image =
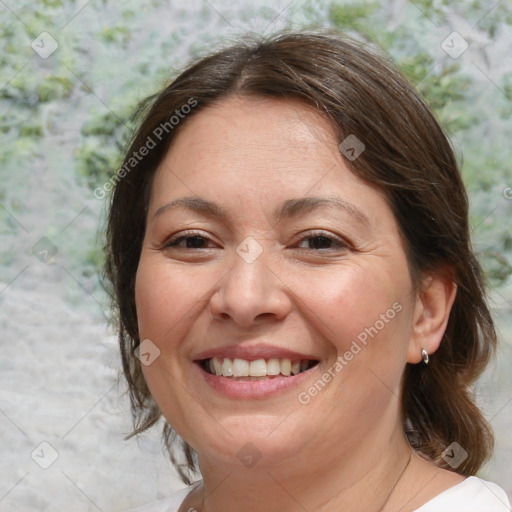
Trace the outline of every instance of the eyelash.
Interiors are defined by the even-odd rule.
[[[344,249],[349,249],[350,245],[342,239],[328,232],[322,231],[314,231],[307,233],[298,240],[295,244],[295,246],[299,245],[302,242],[315,239],[323,239],[330,242],[334,245],[333,247],[321,248],[315,249],[311,247],[303,248],[298,247],[299,249],[312,250],[316,252],[321,251],[330,251]]]
[[[350,245],[345,241],[325,231],[315,231],[307,233],[295,242],[291,248],[298,248],[299,250],[303,250],[324,251],[322,252],[344,249],[349,249]],[[185,242],[185,244],[192,239],[201,239],[205,244],[212,243],[212,240],[202,232],[192,231],[190,232],[180,233],[169,238],[162,244],[162,248],[176,248],[192,250],[203,250],[212,248],[210,247],[191,247],[180,245],[180,243]],[[315,239],[329,242],[329,243],[334,245],[330,247],[313,248],[315,247],[298,247],[301,243]]]
[[[163,243],[162,246],[163,249],[176,248],[192,250],[203,249],[209,249],[212,247],[190,247],[178,245],[180,242],[185,241],[196,238],[197,239],[202,239],[205,243],[211,242],[211,239],[200,232],[187,232],[185,233],[180,233],[177,235],[172,236]]]

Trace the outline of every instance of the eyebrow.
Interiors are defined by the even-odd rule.
[[[372,226],[370,220],[362,211],[352,204],[335,197],[303,197],[305,198],[290,199],[283,202],[274,212],[275,219],[279,222],[286,218],[294,217],[324,207],[334,207],[342,210],[354,217],[362,223],[370,227]],[[153,217],[154,218],[161,215],[168,210],[176,208],[184,208],[222,219],[226,219],[228,215],[226,211],[216,203],[195,196],[193,197],[184,197],[175,199],[157,209]]]
[[[217,204],[198,197],[184,197],[180,198],[177,198],[162,206],[155,212],[153,218],[159,216],[168,210],[180,207],[199,212],[210,216],[214,216],[223,219],[227,217],[226,212]]]
[[[371,228],[371,223],[367,215],[354,205],[336,197],[306,197],[302,198],[287,200],[280,205],[275,212],[275,216],[278,221],[305,213],[313,211],[322,207],[332,207],[343,210],[367,226]]]

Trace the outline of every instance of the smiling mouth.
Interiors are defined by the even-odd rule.
[[[215,376],[224,377],[234,380],[264,380],[279,377],[292,377],[309,370],[319,364],[319,360],[294,360],[283,358],[275,358],[251,360],[252,361],[237,358],[233,359],[229,358],[214,357],[201,360],[198,362],[203,370],[208,373]]]

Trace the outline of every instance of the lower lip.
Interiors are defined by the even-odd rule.
[[[318,369],[319,365],[298,374],[287,377],[279,376],[270,379],[247,381],[234,380],[230,378],[210,374],[203,369],[199,363],[194,364],[208,385],[216,391],[228,397],[245,399],[254,398],[266,398],[300,385],[312,375]]]

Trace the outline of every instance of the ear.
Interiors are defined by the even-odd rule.
[[[428,275],[422,282],[416,300],[413,318],[412,333],[407,354],[407,362],[415,364],[422,361],[421,353],[424,348],[430,356],[438,349],[447,326],[451,309],[455,299],[457,287],[451,276],[451,272],[441,272]]]

